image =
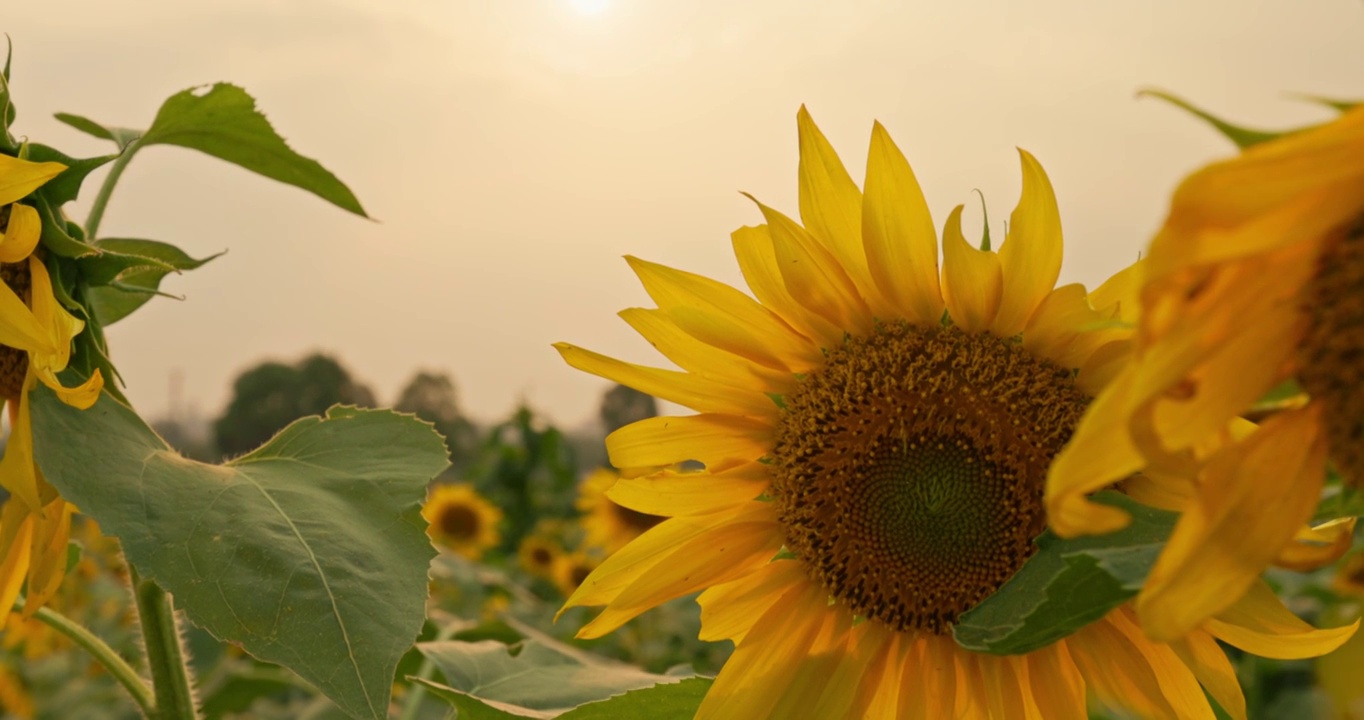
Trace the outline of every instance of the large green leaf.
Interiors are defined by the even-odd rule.
[[[257,450],[218,467],[181,458],[128,408],[105,396],[86,412],[67,406],[41,385],[32,395],[35,453],[45,477],[65,496],[121,540],[126,557],[143,574],[170,592],[190,619],[222,640],[238,643],[258,658],[289,667],[356,718],[385,718],[395,668],[423,625],[429,561],[436,554],[426,537],[420,509],[427,481],[447,465],[444,444],[426,423],[389,411],[333,407],[325,418],[313,416],[295,422]]]
[[[634,690],[602,700],[588,703],[561,714],[555,711],[538,711],[494,701],[484,701],[435,682],[417,679],[433,695],[447,702],[457,709],[461,720],[517,720],[551,718],[562,720],[621,720],[646,717],[652,720],[689,720],[694,717],[713,681],[709,678],[695,677]]]
[[[1070,634],[1135,596],[1174,526],[1177,514],[1144,506],[1116,492],[1107,491],[1095,495],[1095,500],[1119,507],[1132,514],[1132,523],[1122,530],[1108,535],[1063,539],[1048,531],[1037,539],[1038,552],[997,592],[963,615],[953,630],[956,643],[970,650],[995,654],[1020,654],[1041,648]]]
[[[242,88],[225,83],[182,90],[165,101],[151,126],[141,138],[139,145],[169,144],[195,149],[268,177],[306,190],[341,208],[362,216],[367,216],[353,193],[331,173],[318,163],[293,151],[256,108],[254,99]]]
[[[76,129],[98,138],[109,140],[115,143],[121,152],[125,151],[130,145],[141,137],[142,132],[134,129],[103,125],[85,117],[67,113],[57,113],[53,116],[58,120]]]
[[[106,155],[89,158],[73,158],[52,147],[36,143],[31,143],[26,146],[28,150],[28,159],[35,162],[60,162],[68,168],[43,185],[40,191],[55,208],[77,198],[82,184],[89,173],[117,158],[117,154]]]
[[[97,241],[96,246],[104,253],[99,256],[80,259],[82,276],[91,286],[87,293],[91,310],[102,325],[108,326],[129,315],[156,295],[165,295],[159,291],[160,283],[168,273],[195,269],[218,257],[220,253],[201,259],[192,258],[175,246],[157,241],[137,239],[110,238]]]
[[[435,693],[460,709],[461,717],[516,718],[539,718],[554,717],[585,704],[604,700],[631,691],[679,681],[681,677],[648,673],[638,668],[584,652],[544,637],[532,637],[510,646],[491,639],[476,642],[440,641],[418,644],[418,649],[432,661],[445,677],[448,684],[426,683]]]

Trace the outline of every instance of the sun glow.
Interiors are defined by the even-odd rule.
[[[609,6],[609,0],[569,0],[569,5],[580,14],[585,15],[598,15],[604,12]]]

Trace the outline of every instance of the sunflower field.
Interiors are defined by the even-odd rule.
[[[318,197],[358,221],[371,217],[347,183],[287,143],[245,88],[225,81],[173,93],[136,129],[58,112],[66,131],[102,142],[103,154],[79,158],[26,133],[9,53],[0,80],[0,398],[7,412],[0,488],[0,718],[477,720],[734,719],[1364,718],[1364,551],[1355,522],[1364,514],[1364,106],[1313,97],[1329,118],[1273,132],[1240,127],[1164,91],[1146,92],[1227,138],[1224,155],[1179,179],[1139,256],[1093,286],[1061,282],[1063,255],[1085,241],[1061,234],[1067,214],[1043,153],[1016,150],[1020,194],[993,235],[982,193],[980,237],[964,229],[977,201],[965,196],[943,220],[929,212],[935,177],[911,168],[905,135],[870,118],[867,147],[835,147],[806,106],[795,106],[794,204],[745,193],[751,221],[729,232],[735,283],[628,255],[624,258],[652,303],[619,311],[645,353],[625,360],[593,349],[594,338],[541,337],[566,367],[607,381],[588,429],[558,428],[528,400],[494,423],[466,420],[449,377],[422,372],[388,409],[329,356],[263,364],[237,377],[234,399],[207,439],[150,419],[130,402],[107,328],[169,296],[161,281],[211,263],[167,242],[106,234],[104,218],[135,159],[153,145],[196,152]],[[324,256],[324,237],[287,238]]]

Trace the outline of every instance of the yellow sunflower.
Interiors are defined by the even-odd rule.
[[[571,553],[558,555],[554,561],[552,580],[564,596],[571,596],[600,564],[596,559],[581,550]]]
[[[1239,684],[1216,639],[1260,654],[1299,657],[1334,649],[1351,631],[1314,631],[1285,610],[1264,586],[1184,638],[1164,645],[1145,638],[1126,605],[1060,642],[1026,655],[1004,657],[966,652],[950,638],[956,619],[993,593],[1027,561],[1048,521],[1042,502],[1045,473],[1093,397],[1109,383],[1129,347],[1132,268],[1088,294],[1080,284],[1054,288],[1062,257],[1060,217],[1051,184],[1036,159],[1022,150],[1023,192],[998,253],[972,247],[962,236],[959,205],[944,224],[941,275],[935,227],[909,164],[881,126],[874,124],[864,186],[860,191],[803,107],[799,115],[799,200],[802,224],[758,203],[767,224],[734,232],[733,247],[753,297],[710,279],[629,258],[657,309],[627,309],[621,316],[682,371],[636,366],[567,344],[556,345],[569,365],[697,410],[693,416],[651,418],[618,430],[606,439],[612,464],[629,471],[608,493],[625,507],[669,518],[603,562],[564,606],[607,606],[578,636],[599,637],[664,601],[701,590],[703,640],[733,640],[737,646],[697,713],[704,718],[1086,717],[1086,694],[1144,717],[1213,717],[1200,685],[1236,718],[1245,716]],[[705,464],[703,472],[646,472],[688,459]]]
[[[518,548],[518,561],[523,570],[533,577],[552,580],[558,557],[563,555],[564,551],[560,543],[552,537],[542,534],[534,533],[523,538]]]
[[[1184,180],[1174,194],[1167,220],[1152,241],[1140,285],[1141,313],[1130,364],[1098,395],[1068,448],[1056,460],[1049,479],[1047,503],[1053,527],[1064,536],[1109,531],[1124,523],[1121,513],[1094,514],[1084,494],[1135,473],[1150,475],[1197,465],[1198,479],[1168,496],[1168,506],[1185,511],[1136,603],[1143,627],[1157,640],[1177,637],[1234,602],[1271,562],[1298,566],[1312,548],[1294,540],[1316,540],[1302,528],[1319,502],[1328,456],[1346,483],[1364,488],[1364,246],[1364,109],[1357,109],[1331,123],[1249,148],[1237,157],[1202,168]],[[1311,400],[1272,416],[1258,428],[1237,419],[1274,386],[1295,376]],[[1324,551],[1325,556],[1348,547],[1349,523],[1336,528],[1346,541]]]
[[[42,234],[38,211],[20,201],[66,168],[59,163],[34,163],[0,154],[0,217],[5,232],[0,237],[0,399],[8,405],[11,431],[0,466],[0,483],[11,495],[0,509],[0,628],[4,627],[8,613],[26,582],[25,618],[32,615],[55,594],[65,574],[71,515],[73,510],[43,478],[34,463],[28,393],[39,382],[51,387],[65,403],[84,409],[95,403],[104,385],[99,371],[77,388],[65,388],[56,376],[69,364],[72,340],[83,330],[84,323],[67,312],[57,301],[46,267],[34,253]]]
[[[588,475],[580,484],[576,507],[584,516],[580,522],[584,531],[583,545],[589,548],[599,548],[609,556],[664,519],[660,516],[636,511],[615,502],[607,496],[607,491],[619,480],[619,475],[610,469],[599,468]]]
[[[432,490],[421,512],[429,523],[428,533],[436,542],[473,561],[478,561],[487,549],[497,546],[501,539],[497,525],[504,519],[502,511],[476,492],[470,483],[441,485]]]

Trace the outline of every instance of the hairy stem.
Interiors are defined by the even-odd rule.
[[[150,716],[156,720],[198,720],[199,716],[193,695],[190,673],[185,659],[171,597],[153,581],[140,578],[135,569],[129,567],[155,696],[155,713]]]

